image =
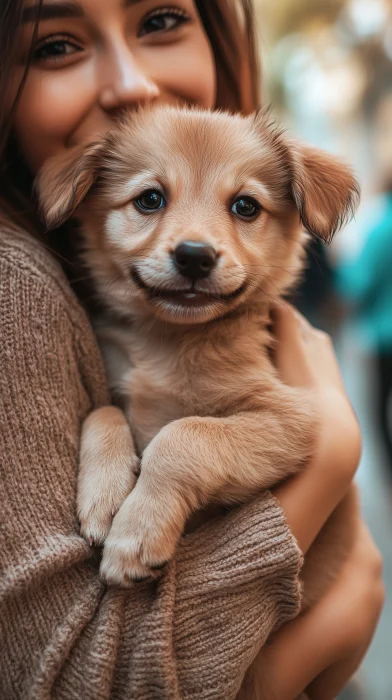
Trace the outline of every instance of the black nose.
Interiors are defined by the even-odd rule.
[[[217,255],[214,249],[209,245],[199,242],[186,241],[180,244],[174,251],[174,260],[177,270],[185,277],[190,278],[193,282],[208,277],[216,263]]]

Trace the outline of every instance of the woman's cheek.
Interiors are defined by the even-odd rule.
[[[93,76],[89,75],[89,68],[87,66],[78,70],[78,75],[73,71],[50,71],[46,73],[40,72],[35,76],[33,70],[29,75],[20,100],[15,118],[14,128],[21,150],[31,171],[35,173],[46,159],[60,152],[68,146],[73,134],[90,110],[93,101],[92,90],[94,83]]]
[[[214,57],[210,43],[207,40],[203,32],[199,38],[195,38],[194,44],[189,47],[189,52],[185,57],[181,70],[181,76],[184,84],[191,92],[192,101],[205,108],[213,109],[216,103],[216,70]],[[179,61],[180,66],[182,61]]]
[[[145,70],[160,88],[161,92],[161,101],[176,101],[181,99],[204,108],[213,109],[216,103],[216,73],[214,57],[211,47],[201,29],[197,34],[184,45],[180,43],[176,46],[171,46],[166,50],[161,50],[158,62],[151,49],[140,50],[139,59]]]

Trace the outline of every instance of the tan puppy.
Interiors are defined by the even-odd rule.
[[[358,186],[351,172],[328,155],[290,141],[271,123],[267,112],[248,117],[175,108],[144,108],[127,117],[120,126],[100,141],[47,164],[37,181],[42,208],[48,226],[58,226],[74,213],[81,222],[85,246],[84,257],[105,310],[95,321],[113,393],[121,409],[110,406],[92,413],[83,427],[78,500],[78,510],[84,537],[104,544],[101,572],[108,581],[122,585],[154,575],[174,554],[176,544],[191,514],[211,503],[237,503],[297,472],[313,454],[318,422],[312,407],[312,397],[281,383],[268,354],[271,338],[267,328],[271,301],[280,298],[295,282],[302,267],[306,230],[328,242],[353,210],[358,198]],[[313,589],[320,594],[320,578]]]

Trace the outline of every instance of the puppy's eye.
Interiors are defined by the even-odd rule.
[[[231,211],[236,215],[243,219],[253,219],[257,217],[261,210],[261,206],[256,200],[251,197],[243,196],[234,201]]]
[[[146,214],[153,213],[159,210],[164,208],[166,205],[166,201],[162,193],[157,190],[151,189],[144,192],[136,199],[134,201],[136,208],[142,213]]]

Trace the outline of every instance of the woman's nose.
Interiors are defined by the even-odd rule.
[[[105,65],[98,69],[101,74],[98,78],[100,85],[100,103],[102,108],[106,111],[111,111],[125,107],[129,105],[156,99],[159,95],[159,89],[156,83],[148,77],[138,64],[128,46],[122,46],[118,44],[110,59],[106,57]]]

